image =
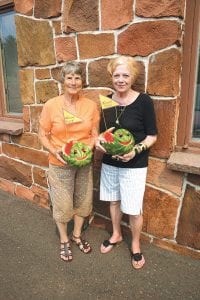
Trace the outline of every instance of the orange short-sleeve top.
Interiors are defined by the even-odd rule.
[[[64,116],[64,109],[62,103],[62,99],[63,95],[56,97],[51,99],[46,102],[43,108],[40,118],[39,122],[41,126],[48,136],[50,142],[56,149],[60,149],[68,140],[73,139],[78,141],[83,142],[93,147],[94,145],[94,138],[97,136],[98,132],[99,121],[100,117],[98,108],[95,102],[81,95],[76,102],[76,112],[75,117],[79,118],[81,122],[69,123],[71,124],[66,123]],[[62,165],[55,157],[51,152],[49,155],[49,162],[56,165]]]

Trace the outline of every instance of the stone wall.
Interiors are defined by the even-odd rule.
[[[48,170],[48,154],[42,147],[37,137],[38,125],[38,119],[43,105],[48,99],[61,93],[62,87],[59,81],[59,71],[64,62],[70,60],[80,60],[84,69],[86,86],[84,93],[93,100],[98,102],[98,94],[106,95],[110,92],[111,80],[105,69],[109,59],[119,54],[133,55],[140,64],[141,73],[134,87],[139,91],[148,92],[154,100],[159,134],[157,143],[152,147],[151,152],[144,205],[144,236],[152,241],[167,248],[182,249],[187,252],[200,248],[199,218],[200,208],[199,176],[186,174],[168,169],[166,163],[174,147],[179,103],[182,48],[182,42],[184,31],[184,14],[185,0],[112,0],[15,0],[18,55],[20,70],[20,85],[23,108],[24,133],[19,136],[1,134],[0,163],[0,188],[11,193],[34,202],[42,206],[48,207],[48,196],[46,175]],[[94,203],[95,211],[104,216],[108,215],[108,206],[99,204],[98,195],[100,157],[96,153],[95,160],[95,178]],[[128,221],[125,215],[124,222]]]

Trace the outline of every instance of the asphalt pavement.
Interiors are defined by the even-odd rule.
[[[93,250],[90,254],[84,255],[74,244],[72,245],[73,261],[69,263],[63,262],[59,257],[59,241],[50,211],[39,207],[32,203],[12,196],[4,192],[0,192],[0,300],[32,300],[55,300],[65,299],[72,300],[102,300],[117,299],[146,300],[150,299],[159,300],[178,299],[183,300],[200,299],[200,261],[195,259],[162,249],[148,243],[142,242],[142,249],[146,259],[145,267],[140,270],[134,270],[131,265],[129,248],[130,242],[127,237],[120,245],[107,254],[100,254],[99,247],[102,241],[110,235],[106,230],[91,225],[84,233],[84,237],[91,243]]]

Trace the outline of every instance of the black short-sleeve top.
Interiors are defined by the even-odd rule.
[[[145,139],[147,135],[156,135],[157,133],[156,121],[153,103],[152,99],[146,94],[140,93],[135,101],[125,107],[124,106],[120,106],[104,109],[101,113],[100,131],[102,132],[111,127],[120,128],[124,128],[130,131],[133,135],[135,139],[136,144],[139,143]],[[146,150],[136,156],[128,162],[119,161],[112,159],[111,155],[105,154],[103,156],[103,163],[114,166],[122,168],[142,168],[148,166],[148,160],[149,150]],[[119,124],[116,124],[117,117],[119,120]],[[112,98],[112,95],[107,96]]]

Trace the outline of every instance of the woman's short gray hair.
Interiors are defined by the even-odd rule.
[[[70,62],[66,62],[63,66],[61,70],[61,80],[63,83],[66,75],[67,74],[77,74],[81,76],[82,79],[82,72],[83,74],[82,69],[80,63],[75,61],[68,61]]]

